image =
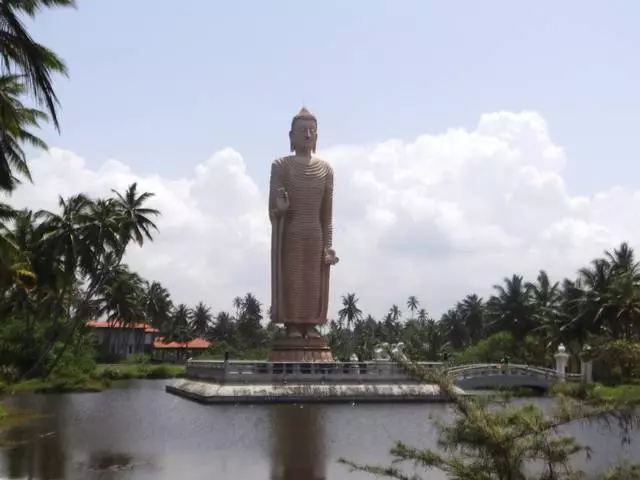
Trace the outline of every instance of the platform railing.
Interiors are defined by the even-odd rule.
[[[289,363],[281,362],[221,361],[209,361],[189,360],[187,364],[187,377],[198,379],[229,383],[282,383],[286,382],[297,383],[351,383],[412,382],[413,380],[401,365],[393,362],[340,362]],[[442,364],[438,362],[422,362],[423,368],[443,368]]]

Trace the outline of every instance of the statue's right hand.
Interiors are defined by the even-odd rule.
[[[286,212],[289,208],[290,205],[287,191],[282,187],[278,189],[278,195],[276,199],[276,206],[278,211],[282,212]]]

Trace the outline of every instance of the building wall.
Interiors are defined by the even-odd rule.
[[[153,337],[153,333],[146,333],[140,329],[110,329],[102,328],[96,329],[94,333],[99,344],[104,350],[106,342],[109,342],[108,354],[123,358],[127,358],[130,356],[143,353],[152,354]]]

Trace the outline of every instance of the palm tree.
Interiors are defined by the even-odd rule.
[[[359,299],[357,298],[355,293],[349,293],[342,296],[342,303],[343,307],[338,313],[339,319],[347,321],[347,329],[351,330],[353,323],[357,320],[362,319],[363,313],[358,306]]]
[[[35,100],[41,105],[45,106],[51,116],[55,127],[59,129],[57,110],[59,103],[53,87],[52,74],[57,73],[67,76],[67,69],[62,59],[49,49],[35,41],[28,33],[22,21],[25,15],[32,18],[44,8],[61,7],[75,7],[75,0],[3,0],[0,4],[0,56],[2,60],[0,67],[1,74],[23,75],[25,83]],[[0,124],[4,125],[4,119]]]
[[[439,323],[443,334],[451,348],[455,350],[459,349],[468,345],[469,338],[469,334],[466,328],[464,318],[460,310],[451,308],[442,316]]]
[[[126,288],[118,275],[122,273],[121,262],[128,244],[132,238],[136,241],[151,239],[150,229],[155,227],[146,216],[158,214],[145,208],[142,204],[152,196],[145,193],[137,195],[135,184],[128,188],[126,196],[116,194],[116,198],[92,200],[81,194],[59,202],[63,214],[54,214],[50,212],[37,212],[44,220],[37,229],[42,232],[41,246],[55,264],[63,264],[64,279],[60,299],[67,298],[72,289],[76,288],[78,276],[87,281],[82,293],[76,296],[73,310],[68,309],[65,313],[67,327],[64,345],[53,362],[54,367],[65,352],[79,325],[83,324],[96,309],[106,311],[99,298],[108,298],[107,291],[113,290],[112,296],[118,294],[123,302],[132,309],[135,302],[139,302],[140,309],[130,315],[131,320],[144,318],[144,295],[138,291],[125,293]],[[27,374],[38,367],[61,337],[62,329],[51,335],[50,344]],[[122,199],[133,199],[130,203],[125,204]]]
[[[144,296],[145,316],[148,322],[155,327],[161,330],[167,327],[167,323],[170,318],[173,307],[173,303],[168,290],[158,282],[154,281],[147,285],[146,291]]]
[[[625,242],[623,242],[618,249],[613,249],[615,250],[605,252],[606,259],[614,272],[622,272],[629,273],[633,275],[638,275],[640,269],[639,265],[635,260],[635,251]]]
[[[427,343],[426,347],[427,351],[427,359],[429,360],[434,361],[440,358],[441,350],[444,342],[442,330],[433,318],[428,318],[426,325],[426,331]]]
[[[417,318],[420,325],[423,326],[425,325],[429,317],[427,312],[426,309],[422,308],[418,311],[418,316]]]
[[[562,291],[559,282],[551,282],[546,271],[540,269],[536,283],[527,282],[526,287],[530,291],[531,300],[533,304],[536,327],[537,332],[541,334],[546,341],[560,341],[560,332],[562,312],[561,309]]]
[[[398,306],[399,305],[393,304],[389,312],[392,318],[393,323],[394,322],[399,322],[399,320],[402,315],[402,313]]]
[[[353,353],[354,333],[352,330],[353,323],[358,320],[362,319],[363,314],[361,310],[357,305],[359,300],[354,293],[349,293],[341,297],[343,308],[338,313],[339,319],[342,321],[346,320],[347,324],[347,332],[348,338],[346,343],[347,347],[346,355],[348,361]]]
[[[261,320],[262,318],[262,306],[259,300],[255,296],[255,295],[249,292],[245,296],[242,300],[242,316],[247,316]]]
[[[636,275],[630,271],[616,275],[612,284],[605,297],[605,307],[611,314],[607,321],[610,330],[615,338],[620,338],[630,341],[637,341],[640,337],[640,283]]]
[[[79,266],[82,273],[96,280],[98,286],[111,267],[116,268],[122,260],[129,238],[124,234],[119,210],[112,198],[92,200],[85,204],[79,215],[78,220],[79,227],[82,234],[82,241],[79,259]]]
[[[127,265],[121,264],[116,268],[112,269],[99,290],[98,298],[98,302],[101,307],[101,313],[107,315],[108,320],[115,323],[122,323],[125,327],[137,323],[144,318],[144,299],[145,293],[144,282],[140,276],[136,273],[131,271]]]
[[[6,293],[10,288],[15,287],[22,289],[28,289],[32,287],[36,278],[32,268],[28,253],[22,250],[19,246],[12,238],[12,233],[4,222],[17,218],[17,213],[7,205],[0,203],[0,294]]]
[[[134,327],[144,316],[144,282],[138,274],[132,271],[125,265],[121,264],[110,272],[99,288],[97,302],[99,306],[99,313],[105,315],[112,326],[118,325],[122,328]],[[111,339],[109,335],[105,343],[107,348],[111,348]],[[107,351],[106,353],[119,353],[123,345],[118,345],[116,352]],[[127,338],[123,335],[120,338],[123,343]],[[142,342],[142,337],[136,340]]]
[[[32,181],[23,145],[27,144],[40,149],[47,149],[47,144],[28,130],[32,128],[38,128],[40,123],[47,120],[47,115],[39,110],[25,107],[20,100],[25,92],[25,87],[20,76],[14,75],[5,75],[0,77],[0,190],[12,192],[20,182],[20,176]],[[0,22],[0,34],[2,28]],[[0,35],[0,46],[2,41]]]
[[[121,229],[121,238],[125,247],[131,239],[141,246],[145,240],[153,240],[151,230],[159,231],[152,218],[160,215],[160,211],[143,206],[156,195],[149,192],[138,194],[137,187],[137,183],[132,183],[126,190],[124,194],[121,194],[115,190],[112,190],[115,196],[115,206],[117,210],[117,220]]]
[[[185,304],[179,304],[175,309],[172,316],[171,326],[171,330],[167,336],[172,340],[181,343],[186,343],[192,338],[192,331],[190,327],[193,313],[191,309]]]
[[[262,312],[262,305],[253,293],[247,293],[241,300],[241,309],[239,317],[236,324],[241,343],[246,348],[256,348],[262,345],[266,339],[262,328],[261,321],[263,317]]]
[[[199,302],[193,310],[192,320],[191,324],[193,332],[200,337],[204,337],[208,333],[211,322],[212,324],[213,317],[211,313],[211,308],[203,303],[204,302]]]
[[[407,304],[407,308],[410,310],[411,314],[411,319],[415,318],[414,317],[414,313],[418,308],[420,304],[419,299],[418,301],[417,297],[412,295],[408,297]]]
[[[212,334],[215,340],[227,342],[233,337],[234,327],[233,318],[228,312],[222,311],[217,314],[213,328]]]
[[[60,259],[61,266],[68,279],[75,278],[80,256],[85,256],[85,263],[90,265],[93,256],[84,242],[85,238],[84,225],[82,216],[91,200],[85,195],[79,194],[66,199],[59,197],[58,202],[60,213],[45,211],[38,212],[44,221],[40,225],[43,246],[52,258]]]
[[[241,314],[243,307],[243,301],[242,297],[238,296],[236,296],[233,300],[233,306],[236,310],[236,318],[239,318]]]
[[[579,270],[576,285],[580,290],[581,296],[575,301],[578,305],[577,314],[565,328],[575,331],[598,333],[608,330],[615,335],[615,333],[610,331],[611,326],[608,321],[612,314],[607,297],[614,281],[614,277],[610,263],[605,259],[600,258],[592,260],[591,267],[585,267]]]
[[[504,278],[504,285],[494,285],[497,294],[489,299],[488,308],[489,314],[492,320],[492,326],[493,331],[506,331],[512,333],[516,340],[523,340],[526,335],[532,331],[535,326],[534,311],[530,296],[530,290],[524,281],[522,275],[514,275],[510,278]]]
[[[463,318],[464,326],[470,342],[474,343],[480,340],[483,335],[485,327],[485,306],[483,300],[475,294],[468,295],[459,303],[457,308]]]

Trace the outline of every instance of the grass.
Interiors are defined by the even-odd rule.
[[[186,370],[184,366],[162,364],[158,365],[146,364],[130,364],[124,363],[116,365],[99,365],[94,372],[88,375],[81,375],[70,377],[53,377],[46,379],[32,379],[17,383],[9,384],[0,383],[0,394],[15,395],[35,393],[47,393],[100,392],[110,387],[112,381],[132,379],[167,379],[185,376]]]
[[[640,385],[636,384],[622,384],[624,385],[612,386],[595,385],[594,391],[597,395],[605,399],[635,402],[640,401]]]
[[[606,400],[640,403],[640,384],[624,384],[612,386],[607,386],[596,383],[589,385],[570,382],[572,383],[559,383],[553,386],[549,393],[552,395],[563,395],[581,399],[594,398]]]
[[[42,379],[32,379],[17,383],[5,386],[3,393],[14,395],[34,393],[59,393],[82,392],[99,392],[109,387],[109,382],[104,379],[100,379],[89,377],[59,378],[54,377],[46,380]]]
[[[163,364],[159,365],[141,364],[120,364],[116,365],[112,365],[98,366],[96,372],[97,378],[107,380],[144,379],[166,379],[184,377],[186,373],[186,366]]]

